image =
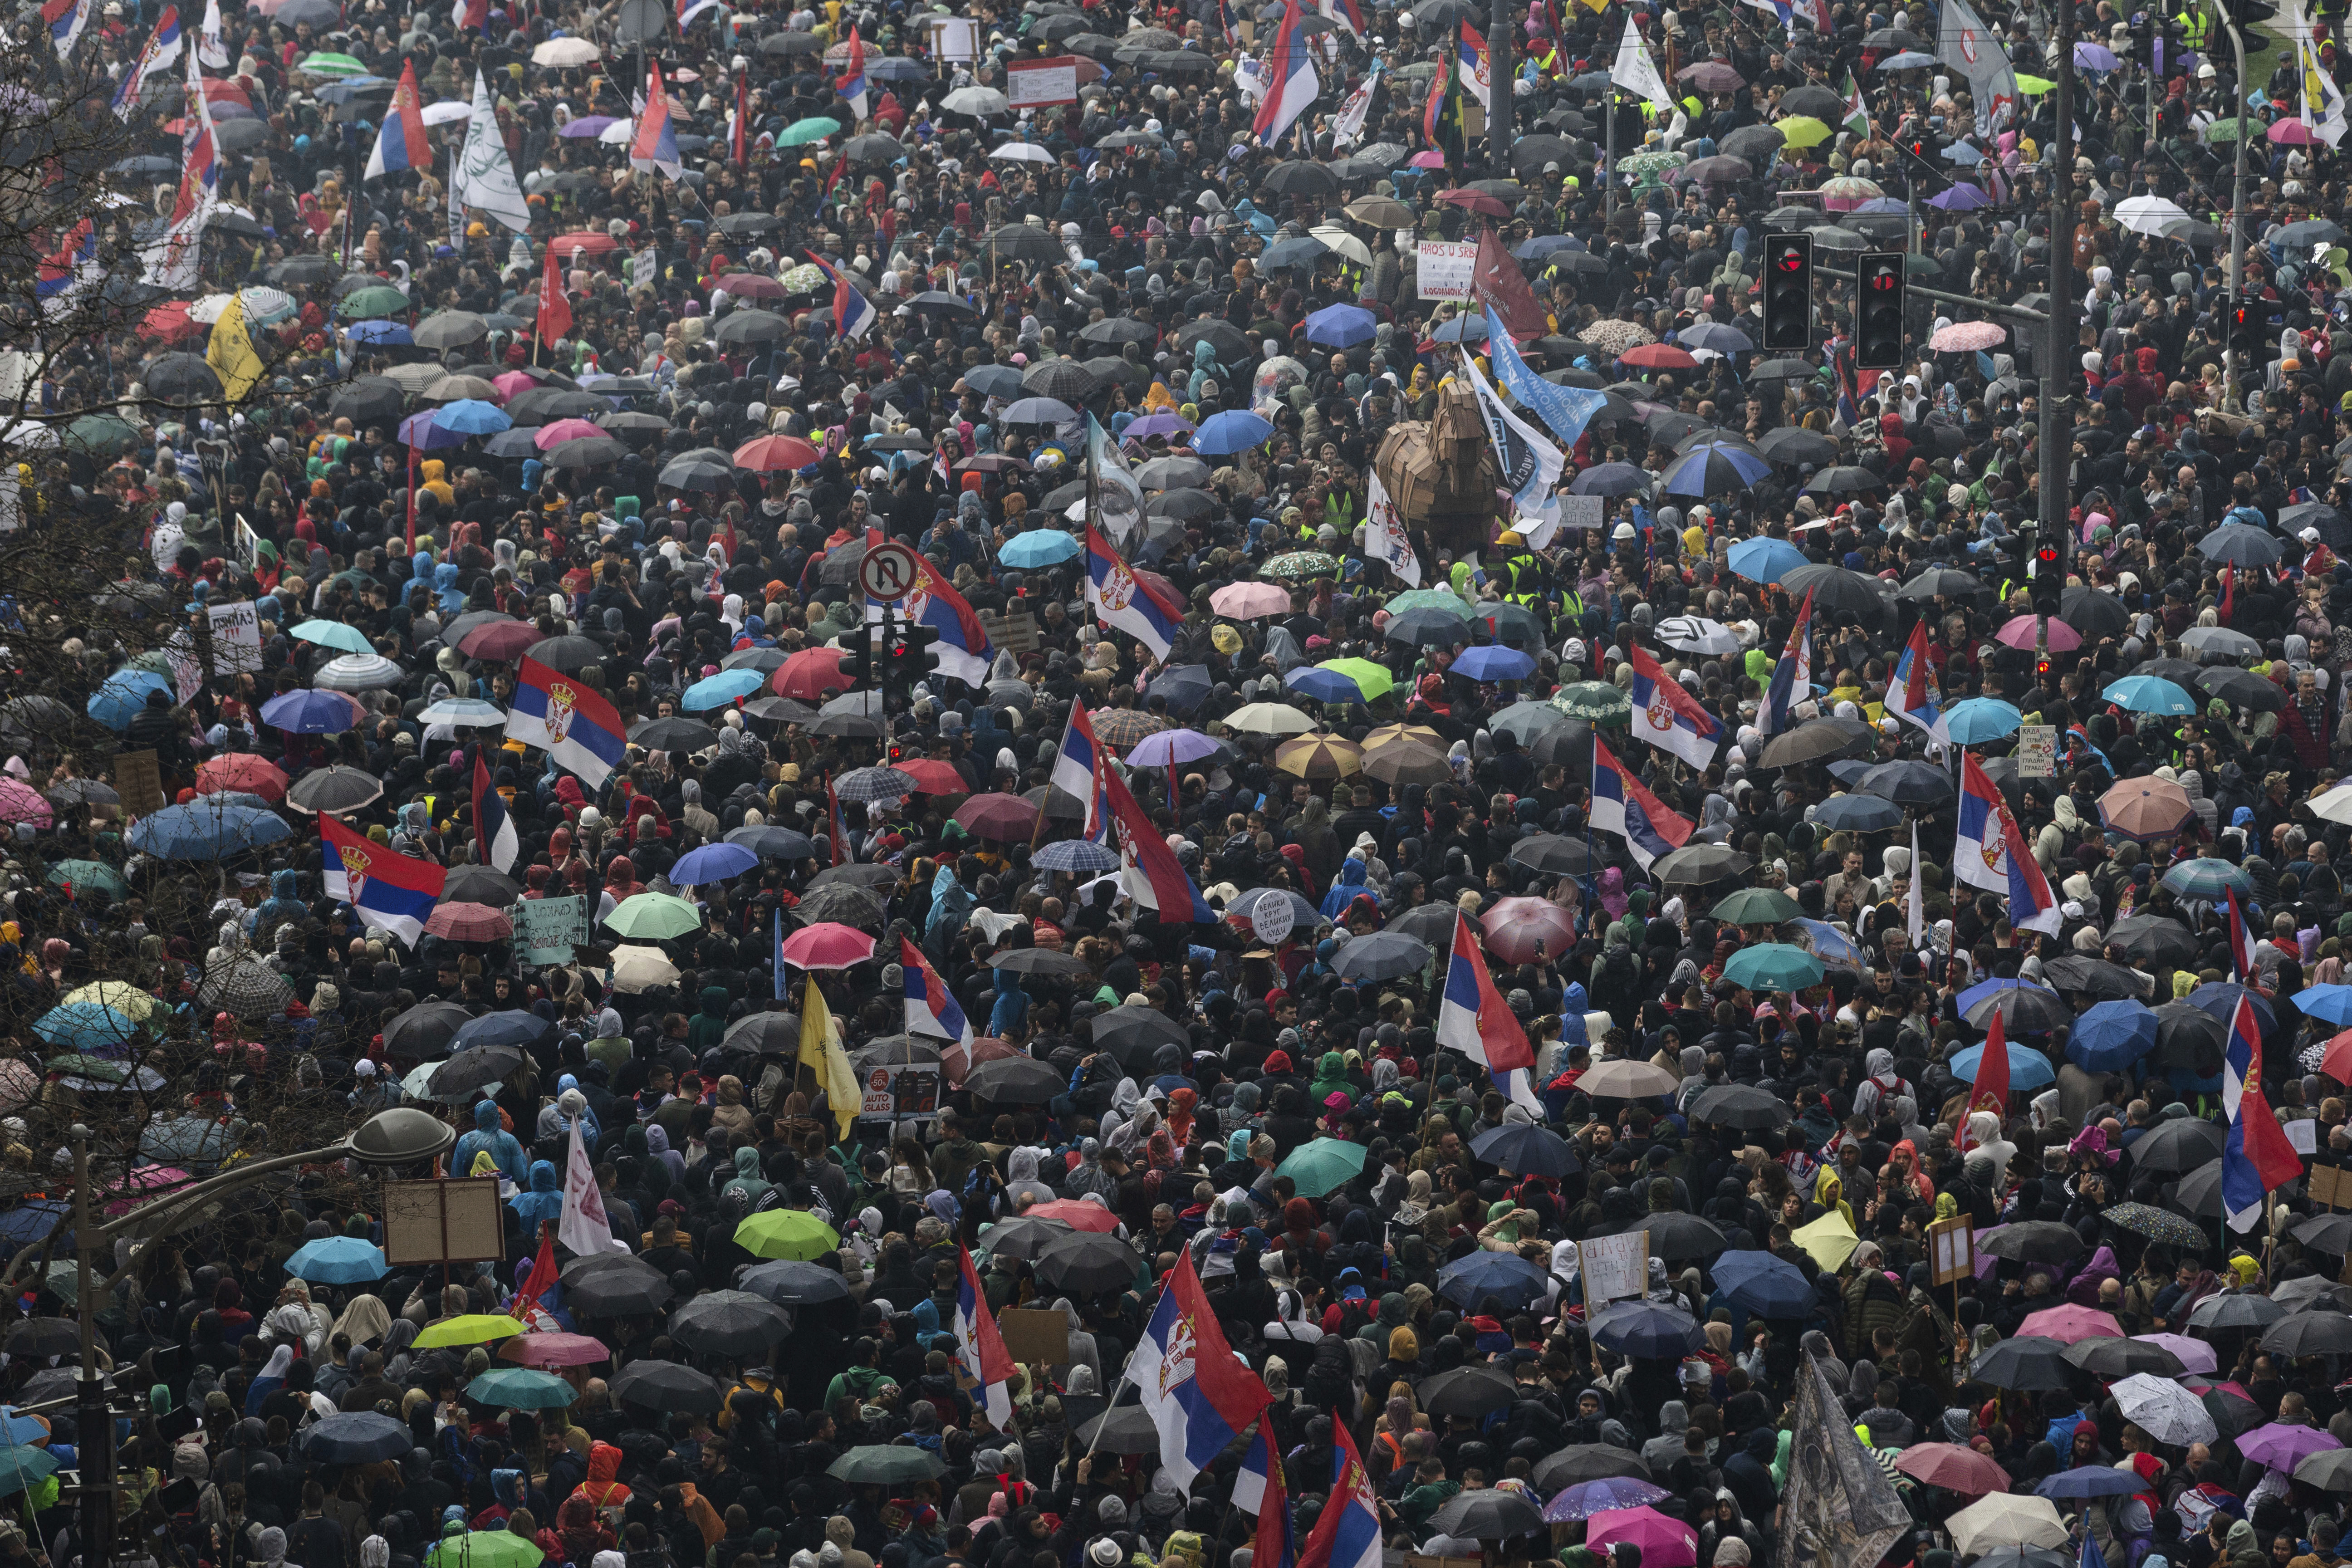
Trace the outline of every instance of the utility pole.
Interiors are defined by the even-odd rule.
[[[2247,117],[2246,59],[2243,36],[2235,19],[2224,10],[2217,18],[2227,32],[2233,47],[2236,72],[2232,89],[2237,100],[2237,129],[2231,214],[2231,247],[2227,290],[2228,309],[2224,318],[2224,409],[2235,413],[2242,407],[2236,374],[2240,313],[2243,301],[2244,236]]]
[[[1512,36],[1513,23],[1508,0],[1490,0],[1487,53],[1489,85],[1488,139],[1490,169],[1495,178],[1508,178],[1512,175],[1509,155],[1513,136],[1514,106],[1511,87],[1514,73]]]
[[[2063,537],[2067,520],[2071,442],[2061,451],[2060,393],[2072,377],[2067,367],[2074,350],[2075,313],[2073,308],[2071,184],[2074,152],[2072,116],[2074,18],[2072,0],[2055,0],[2056,59],[2052,100],[2054,116],[2045,163],[2051,182],[2049,195],[2049,308],[2041,379],[2039,504],[2038,518],[2042,530],[2052,537]],[[2061,546],[2062,569],[2067,553]]]
[[[97,1285],[112,1261],[93,1215],[89,1198],[89,1127],[78,1122],[69,1129],[75,1174],[74,1196],[78,1283],[79,1370],[75,1415],[78,1443],[78,1519],[82,1568],[111,1568],[115,1543],[114,1489],[115,1484],[114,1419],[96,1358],[96,1317],[100,1305]]]

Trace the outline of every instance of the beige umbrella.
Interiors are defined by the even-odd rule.
[[[442,402],[473,399],[498,404],[503,396],[491,383],[478,376],[446,374],[428,386],[422,395],[428,401]]]
[[[1340,225],[1321,225],[1309,228],[1308,233],[1336,252],[1360,265],[1371,265],[1371,255],[1362,241]]]
[[[1351,775],[1362,770],[1364,758],[1361,749],[1353,743],[1331,735],[1303,735],[1276,748],[1276,763],[1277,770],[1306,780],[1331,780]]]
[[[1423,726],[1402,723],[1398,723],[1374,729],[1369,731],[1361,743],[1368,756],[1381,748],[1403,742],[1422,745],[1444,752],[1446,743],[1437,732]]]
[[[624,944],[613,948],[612,981],[617,989],[625,993],[637,994],[677,984],[681,973],[658,948]]]
[[[1578,1078],[1577,1089],[1593,1097],[1636,1099],[1675,1092],[1680,1081],[1674,1073],[1648,1062],[1623,1058],[1607,1059]]]
[[[1349,217],[1374,227],[1384,228],[1412,227],[1416,222],[1412,210],[1395,198],[1381,196],[1366,196],[1350,203],[1343,209]]]
[[[1444,755],[1439,751],[1416,742],[1403,742],[1363,753],[1362,773],[1396,788],[1411,784],[1431,785],[1454,782],[1454,773]]]
[[[1315,722],[1297,709],[1276,703],[1258,702],[1236,710],[1221,721],[1226,728],[1236,733],[1273,736],[1289,736],[1304,734],[1313,730]]]
[[[2194,806],[2179,784],[2155,777],[2126,779],[2112,786],[2097,804],[2105,825],[2114,831],[2142,841],[2171,836],[2195,819]]]
[[[2063,1549],[2069,1542],[2069,1531],[2053,1502],[2046,1498],[2005,1492],[1993,1493],[1947,1519],[1947,1527],[1960,1555],[1973,1557],[2001,1547]]]

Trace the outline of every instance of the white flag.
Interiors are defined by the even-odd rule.
[[[1409,584],[1418,588],[1423,581],[1420,564],[1397,507],[1376,473],[1369,477],[1366,505],[1366,555],[1379,561]]]
[[[225,41],[219,0],[208,0],[198,40],[198,58],[201,65],[213,69],[226,69],[231,63]]]
[[[1912,822],[1910,884],[1906,898],[1907,931],[1914,952],[1923,952],[1925,943],[1924,888],[1916,817]]]
[[[2301,86],[2300,120],[2333,149],[2342,142],[2347,128],[2346,100],[2329,72],[2325,68],[2310,37],[2296,37],[2295,46]]]
[[[1658,106],[1662,110],[1671,113],[1675,105],[1629,14],[1618,53],[1611,72],[1612,84],[1633,93]]]
[[[1376,58],[1364,80],[1347,98],[1333,122],[1333,142],[1335,148],[1351,145],[1362,134],[1368,117],[1373,93],[1381,77],[1381,62]]]
[[[446,191],[446,219],[450,247],[462,257],[466,249],[467,221],[465,213],[463,172],[466,132],[461,130],[458,137],[453,143],[450,154],[450,170]]]
[[[1513,493],[1515,528],[1532,550],[1544,548],[1560,522],[1560,506],[1555,489],[1565,468],[1565,456],[1548,436],[1504,405],[1465,349],[1461,354],[1461,373],[1477,397],[1502,477],[1501,486]],[[1495,331],[1505,330],[1490,311],[1489,320]]]
[[[571,1128],[567,1161],[557,1239],[579,1256],[628,1250],[625,1243],[611,1235],[609,1219],[582,1135],[580,1123],[576,1120]]]
[[[466,136],[466,150],[459,177],[462,185],[456,197],[467,206],[488,213],[519,235],[529,230],[530,213],[518,184],[496,116],[485,74],[478,67],[476,86]]]
[[[1976,128],[1979,135],[1994,135],[2017,116],[2022,100],[2017,76],[2005,52],[1980,18],[1964,0],[1947,0],[1942,7],[1937,58],[1967,79],[1974,103]]]

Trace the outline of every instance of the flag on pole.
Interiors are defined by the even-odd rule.
[[[1887,713],[1932,733],[1941,716],[1940,694],[1931,664],[1927,620],[1923,618],[1915,623],[1912,632],[1889,681],[1884,705]]]
[[[90,289],[104,281],[105,268],[100,256],[100,235],[94,220],[85,216],[68,232],[63,247],[37,266],[35,291],[45,320],[58,320],[69,314]]]
[[[2347,128],[2346,99],[2321,58],[2315,39],[2305,35],[2294,37],[2300,86],[2299,120],[2332,149],[2342,142]]]
[[[1724,725],[1675,679],[1667,676],[1656,660],[1640,646],[1631,646],[1628,650],[1633,673],[1631,692],[1633,734],[1702,771],[1711,764],[1724,737]]]
[[[517,679],[503,734],[546,751],[558,764],[575,773],[591,788],[599,788],[626,757],[625,728],[610,700],[574,679],[527,657],[520,660]]]
[[[462,186],[457,197],[465,206],[491,215],[517,236],[527,232],[532,220],[529,205],[516,178],[484,71],[478,68],[460,164]]]
[[[1376,473],[1368,473],[1366,500],[1366,556],[1381,563],[1395,575],[1414,588],[1422,585],[1422,569],[1401,512]]]
[[[783,952],[784,933],[780,905],[773,913],[772,935],[772,995],[774,1000],[784,1001],[789,994],[787,976],[788,963]]]
[[[1245,1452],[1231,1494],[1234,1505],[1255,1515],[1258,1521],[1254,1542],[1253,1568],[1297,1568],[1297,1545],[1281,1460],[1269,1410],[1260,1416],[1258,1430]]]
[[[215,69],[226,69],[232,63],[226,48],[218,0],[206,0],[205,11],[197,42],[197,57],[201,67]]]
[[[867,82],[862,40],[855,24],[849,29],[847,57],[842,75],[835,79],[833,85],[837,95],[848,102],[853,114],[853,123],[867,118]]]
[[[1572,448],[1584,434],[1591,419],[1606,405],[1606,395],[1597,390],[1559,385],[1543,379],[1529,368],[1513,339],[1517,329],[1506,330],[1507,310],[1497,311],[1498,300],[1488,300],[1488,353],[1497,383],[1526,410],[1535,415],[1565,448]],[[1481,264],[1475,279],[1485,271],[1485,237],[1481,237]],[[1529,548],[1542,548],[1541,544],[1530,538]],[[1516,276],[1517,262],[1510,263]],[[1526,289],[1523,277],[1518,287]]]
[[[1129,633],[1146,647],[1156,660],[1167,658],[1184,612],[1181,606],[1163,598],[1160,588],[1138,577],[1098,529],[1088,528],[1086,539],[1088,572],[1085,596],[1099,625]]]
[[[363,181],[403,171],[424,171],[430,166],[431,154],[413,59],[404,65],[363,173]]]
[[[813,972],[806,976],[798,1059],[813,1068],[825,1093],[839,1138],[845,1141],[864,1101],[860,1080],[844,1048],[841,1033]]]
[[[832,864],[836,867],[854,862],[855,857],[844,813],[835,785],[834,776],[829,771],[825,779],[829,830],[832,842]]]
[[[1491,112],[1491,76],[1486,39],[1465,16],[1458,20],[1459,47],[1454,64],[1463,88],[1486,110]]]
[[[1096,794],[1097,762],[1103,752],[1094,734],[1089,717],[1082,703],[1072,703],[1065,731],[1055,754],[1050,782],[1076,799],[1087,800]]]
[[[232,407],[241,405],[267,374],[266,367],[254,347],[244,314],[243,295],[241,291],[229,295],[229,301],[212,327],[207,342],[206,363],[221,379],[225,401]]]
[[[1273,145],[1313,103],[1321,89],[1309,52],[1307,37],[1299,31],[1301,14],[1297,0],[1287,0],[1267,58],[1264,74],[1265,90],[1251,128],[1262,145]]]
[[[178,59],[184,46],[183,33],[176,6],[166,6],[136,60],[126,68],[112,100],[113,110],[120,119],[127,121],[137,114],[145,83],[152,77],[168,68]]]
[[[1345,99],[1332,123],[1334,148],[1343,148],[1353,144],[1361,135],[1368,120],[1374,93],[1381,76],[1384,62],[1376,58],[1363,80]]]
[[[645,106],[638,115],[630,153],[632,170],[657,172],[675,181],[683,170],[677,136],[658,60],[649,60]]]
[[[1849,68],[1845,95],[1846,100],[1842,128],[1853,132],[1859,138],[1867,139],[1871,132],[1871,122],[1866,102],[1853,72]]]
[[[953,1325],[959,1367],[969,1382],[973,1400],[992,1425],[1001,1429],[1008,1426],[1013,1411],[1009,1383],[1017,1370],[995,1324],[970,1251],[959,1240],[960,1271]]]
[[[911,940],[902,934],[900,956],[904,1008],[903,1026],[905,1032],[939,1038],[969,1049],[975,1039],[971,1023],[940,974]]]
[[[2262,1218],[2266,1194],[2304,1173],[2303,1163],[2269,1106],[2263,1086],[2262,1035],[2251,997],[2241,994],[2225,1047],[2222,1094],[2227,1123],[2222,1162],[2221,1190],[2229,1227],[2242,1234]]]
[[[1122,858],[1122,887],[1139,906],[1154,910],[1162,924],[1215,924],[1217,918],[1176,856],[1163,833],[1150,820],[1110,763],[1108,752],[1098,748],[1096,789],[1100,809],[1108,818],[1108,843]],[[1090,809],[1088,828],[1095,826],[1095,812]]]
[[[1671,114],[1675,105],[1635,25],[1630,7],[1619,49],[1611,71],[1611,81],[1616,86],[1635,94]]]
[[[556,1237],[576,1255],[586,1256],[629,1250],[625,1243],[612,1235],[609,1216],[599,1188],[591,1159],[583,1139],[582,1119],[573,1119],[570,1129],[565,1175]]]
[[[1179,1247],[1176,1268],[1165,1278],[1158,1302],[1123,1373],[1159,1433],[1160,1463],[1181,1491],[1265,1409],[1271,1399],[1261,1381],[1231,1350],[1195,1273],[1189,1247]]]
[[[1970,1143],[1967,1118],[1979,1110],[1988,1112],[2004,1121],[2011,1085],[2011,1074],[2004,1025],[1997,1007],[1990,1016],[1977,1072],[1969,1089],[1967,1109],[1961,1119],[1959,1151],[1965,1155]]]
[[[1590,823],[1594,829],[1614,833],[1625,839],[1634,858],[1644,870],[1660,858],[1686,843],[1695,825],[1665,806],[1640,783],[1639,779],[1612,755],[1596,734],[1593,739],[1594,749]]]
[[[442,867],[404,855],[356,833],[330,814],[320,813],[318,820],[327,858],[322,881],[327,897],[350,904],[367,928],[395,937],[413,948],[417,945],[444,887],[446,873]]]
[[[1542,1107],[1534,1095],[1530,1079],[1535,1058],[1524,1031],[1494,984],[1467,919],[1457,911],[1453,946],[1445,975],[1435,1036],[1437,1045],[1458,1051],[1484,1067],[1506,1095],[1542,1115]]]
[[[859,339],[871,329],[878,318],[877,310],[840,270],[814,251],[804,251],[804,255],[834,283],[833,310],[836,332],[846,340]]]
[[[1300,1552],[1297,1568],[1380,1568],[1384,1559],[1379,1500],[1345,1423],[1335,1423],[1330,1493]]]
[[[1515,520],[1513,526],[1530,539],[1548,539],[1559,521],[1559,502],[1554,491],[1565,468],[1565,456],[1545,434],[1503,403],[1465,349],[1460,359],[1462,375],[1475,395],[1502,477],[1497,487],[1511,492]],[[1489,322],[1496,321],[1495,312],[1489,309]]]
[[[47,27],[57,54],[61,60],[69,59],[74,48],[98,5],[98,0],[45,0],[42,9],[43,21]]]
[[[730,151],[733,162],[740,168],[747,166],[749,140],[748,77],[739,73],[735,84],[735,102],[730,129]]]
[[[554,245],[551,242],[547,248],[539,294],[536,327],[539,341],[543,345],[551,345],[571,331],[573,321]]]
[[[2234,889],[2225,889],[2229,921],[2229,939],[2233,979],[2242,984],[2252,984],[2256,969],[2254,944]]]
[[[1906,901],[1907,934],[1915,952],[1924,952],[1926,934],[1923,868],[1920,857],[1918,820],[1915,816],[1911,825],[1911,858],[1908,888]]]
[[[2063,921],[2045,877],[2000,792],[1972,752],[1964,752],[1953,873],[1962,881],[2005,897],[2012,927],[2056,935]]]
[[[478,752],[475,762],[472,797],[477,846],[482,863],[502,873],[509,871],[520,856],[519,834],[506,808],[505,801],[491,780],[485,755]]]
[[[191,292],[200,281],[199,265],[203,228],[218,199],[221,168],[204,79],[193,53],[184,58],[190,109],[183,139],[183,174],[173,208],[158,235],[142,247],[142,281],[171,292]]]
[[[1938,58],[1969,83],[1975,110],[1975,129],[1980,136],[1991,136],[2005,127],[2019,110],[2023,100],[2017,76],[2006,51],[1966,0],[1943,0],[1939,16]]]
[[[1767,737],[1790,727],[1792,704],[1811,696],[1810,623],[1813,607],[1814,589],[1808,588],[1782,655],[1777,662],[1758,716],[1758,730]]]

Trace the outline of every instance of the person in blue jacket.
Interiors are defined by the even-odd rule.
[[[517,1138],[503,1130],[499,1110],[494,1101],[483,1100],[475,1107],[476,1131],[458,1139],[452,1158],[451,1170],[456,1173],[470,1172],[477,1152],[488,1152],[502,1175],[520,1188],[528,1184],[528,1169],[523,1149]]]

